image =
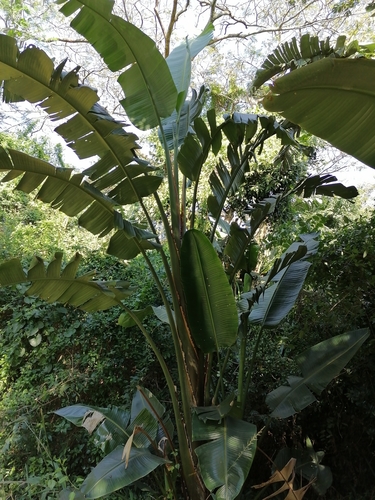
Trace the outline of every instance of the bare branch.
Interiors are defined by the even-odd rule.
[[[175,26],[177,10],[177,0],[173,0],[173,4],[172,11],[170,17],[169,23],[166,34],[165,35],[165,57],[169,56],[170,50],[171,38],[174,26]]]
[[[166,37],[166,35],[163,23],[162,21],[158,10],[159,6],[159,0],[155,0],[155,4],[154,11],[158,22],[160,27],[163,34],[164,40]]]
[[[89,44],[89,42],[85,39],[67,39],[61,38],[55,37],[57,38],[48,38],[43,41],[47,43],[58,42],[72,44],[78,44],[76,43],[83,44]]]

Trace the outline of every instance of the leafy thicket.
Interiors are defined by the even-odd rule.
[[[373,239],[374,216],[373,207],[364,204],[368,196],[364,193],[354,206],[337,199],[327,200],[295,200],[291,207],[293,218],[277,222],[278,231],[268,233],[269,249],[273,248],[302,231],[321,231],[320,253],[314,258],[302,293],[295,308],[280,327],[268,339],[269,344],[261,347],[260,373],[254,380],[257,388],[253,397],[258,400],[261,393],[267,393],[286,380],[287,372],[293,370],[297,373],[297,367],[293,368],[295,356],[308,347],[313,339],[314,343],[330,339],[347,328],[352,330],[374,325],[375,313],[373,305],[374,281]],[[305,446],[306,436],[310,437],[315,447],[325,453],[322,464],[330,467],[334,478],[335,491],[328,490],[324,498],[366,498],[373,493],[372,479],[364,472],[373,459],[373,453],[366,446],[374,440],[373,387],[369,381],[373,379],[374,342],[371,338],[367,343],[367,348],[361,351],[321,395],[319,404],[305,409],[295,421],[279,427],[273,426],[274,439],[279,440],[286,432],[288,446],[297,451],[291,451],[289,456],[296,456]],[[275,444],[266,440],[265,449]],[[346,475],[341,473],[344,467],[350,472]],[[349,427],[353,429],[352,434],[345,431]],[[260,398],[258,408],[262,408]]]
[[[71,433],[68,426],[57,421],[50,410],[79,401],[91,405],[107,405],[108,397],[115,406],[128,404],[140,378],[154,391],[160,374],[151,351],[144,346],[135,327],[125,332],[117,323],[118,311],[114,309],[103,313],[88,314],[66,305],[47,304],[35,296],[23,296],[19,293],[27,290],[23,284],[14,289],[0,288],[0,384],[1,396],[0,417],[1,425],[0,440],[1,456],[0,467],[3,480],[11,482],[6,490],[0,490],[4,496],[12,494],[19,498],[40,498],[44,495],[56,495],[64,484],[68,486],[74,477],[86,475],[101,456],[92,439],[87,439],[81,434]],[[123,279],[137,289],[128,299],[130,305],[136,309],[151,304],[158,305],[155,287],[141,260],[134,260],[130,266],[125,266],[112,257],[104,255],[94,240],[90,241],[74,220],[68,224],[65,216],[54,211],[18,191],[11,191],[11,186],[6,185],[1,188],[0,216],[2,221],[0,244],[4,258],[14,257],[22,251],[24,269],[28,267],[37,249],[38,240],[44,244],[43,253],[49,260],[57,250],[64,250],[67,256],[74,255],[78,248],[85,254],[81,262],[79,275],[95,269],[97,278],[104,280]],[[156,320],[148,319],[161,345],[165,344],[165,357],[171,361],[173,353],[168,343],[166,329]],[[161,262],[155,261],[155,265],[160,268]]]

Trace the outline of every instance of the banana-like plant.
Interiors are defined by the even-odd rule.
[[[170,396],[173,419],[154,395],[139,386],[130,411],[77,405],[58,410],[57,414],[93,433],[107,454],[78,489],[61,492],[60,499],[101,498],[160,469],[162,494],[169,498],[234,500],[239,495],[250,470],[257,446],[257,427],[245,418],[245,407],[259,347],[266,329],[276,327],[290,311],[301,289],[310,265],[307,259],[318,250],[316,235],[304,235],[277,259],[267,274],[251,288],[251,272],[254,268],[254,235],[282,197],[274,196],[253,204],[242,221],[229,223],[222,214],[228,197],[235,195],[268,139],[278,137],[283,149],[300,148],[292,123],[261,115],[236,113],[219,123],[213,109],[202,118],[205,90],[189,92],[191,61],[211,40],[213,29],[210,25],[194,40],[185,42],[164,59],[153,41],[139,29],[112,13],[113,0],[59,0],[62,13],[72,17],[71,26],[92,44],[111,71],[119,72],[118,81],[126,95],[121,103],[129,120],[142,131],[156,127],[165,155],[165,175],[168,189],[169,211],[164,210],[158,191],[164,180],[153,165],[137,156],[137,137],[102,107],[94,90],[79,83],[78,68],[65,71],[66,60],[56,67],[43,51],[33,46],[20,51],[14,38],[0,35],[0,78],[3,82],[3,98],[9,102],[27,100],[41,107],[58,125],[55,130],[81,158],[97,158],[92,166],[79,173],[55,166],[14,150],[0,149],[0,170],[6,172],[3,182],[18,179],[17,189],[30,193],[37,190],[36,198],[71,216],[78,216],[81,227],[108,240],[108,253],[127,260],[141,253],[154,278],[164,305],[135,312],[126,307],[126,296],[130,291],[127,283],[93,281],[93,274],[76,277],[79,255],[62,270],[60,253],[46,268],[40,259],[34,260],[26,274],[17,258],[0,265],[0,284],[4,286],[29,282],[28,294],[38,295],[51,302],[59,301],[92,311],[119,305],[123,311],[119,321],[124,326],[137,325],[159,361]],[[301,376],[289,377],[288,384],[269,394],[267,401],[275,417],[289,416],[314,400],[312,392],[319,393],[338,373],[369,335],[364,330],[325,342],[300,355]],[[178,381],[173,378],[162,353],[141,321],[145,315],[154,313],[169,326],[178,370]],[[313,176],[301,182],[290,192],[309,196],[315,192],[348,197],[357,196],[356,188],[341,186],[333,176]],[[210,229],[205,234],[198,229],[199,185],[207,176],[206,160],[210,154],[216,157],[225,145],[228,160],[219,159],[207,178],[212,192],[207,199]],[[161,282],[147,252],[159,252],[165,267],[168,289]],[[143,199],[151,195],[159,209],[163,230],[160,235]],[[237,390],[227,393],[225,382],[229,362],[238,366]],[[123,207],[137,203],[142,224],[125,219]],[[250,361],[247,354],[249,338],[256,333],[256,343]],[[188,193],[192,203],[187,211]]]

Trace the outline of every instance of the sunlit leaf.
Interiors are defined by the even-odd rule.
[[[326,140],[338,148],[375,169],[375,146],[372,133],[373,118],[375,114],[375,92],[373,84],[375,76],[375,61],[365,58],[343,59],[325,58],[290,73],[276,80],[269,93],[263,101],[264,107],[270,112],[278,112],[307,131]]]

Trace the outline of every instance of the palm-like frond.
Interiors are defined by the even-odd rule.
[[[115,210],[117,204],[114,200],[102,193],[84,179],[84,173],[74,173],[72,169],[58,168],[42,160],[14,150],[7,152],[0,147],[0,171],[7,172],[1,182],[6,182],[21,177],[16,189],[29,193],[38,189],[36,198],[46,203],[50,203],[53,208],[59,209],[69,216],[79,215],[78,223],[92,233],[103,237],[113,230],[117,230],[110,240],[111,253],[122,258],[130,258],[140,252],[139,246],[149,249],[155,248],[156,244],[146,240],[157,236],[152,233],[139,228],[124,219],[119,212]],[[128,256],[130,250],[132,256]]]
[[[327,57],[347,57],[356,52],[358,46],[355,42],[345,46],[346,37],[342,36],[338,37],[334,45],[331,44],[329,36],[325,40],[321,40],[316,36],[311,36],[309,33],[301,36],[299,42],[295,37],[277,47],[272,53],[268,55],[261,67],[257,72],[252,85],[254,89],[258,88],[268,80],[274,76],[290,69],[295,69],[320,59]]]
[[[137,147],[135,134],[126,134],[123,128],[124,124],[115,120],[97,103],[99,99],[95,90],[85,85],[80,85],[78,79],[78,67],[68,72],[64,71],[66,60],[55,68],[52,61],[44,51],[33,46],[27,47],[23,52],[19,52],[15,39],[1,34],[0,39],[0,79],[4,81],[4,100],[11,102],[23,100],[38,104],[50,117],[54,121],[69,118],[64,123],[59,125],[56,130],[80,158],[88,158],[97,155],[102,158],[113,151],[111,159],[107,158],[107,162],[111,162],[113,166],[119,163],[115,155],[116,151],[121,152],[121,162],[126,158],[128,163],[134,158],[133,150]]]
[[[120,304],[122,300],[128,297],[132,293],[127,282],[112,282],[92,281],[93,272],[77,277],[76,274],[81,257],[78,253],[65,267],[61,269],[63,253],[57,252],[54,259],[46,267],[42,259],[37,257],[33,260],[27,273],[23,269],[19,259],[12,259],[0,265],[0,286],[8,286],[31,282],[31,286],[27,290],[26,295],[35,295],[50,303],[59,302],[77,307],[89,312],[104,310]]]
[[[143,197],[155,192],[163,178],[153,175],[153,168],[136,158],[134,151],[138,148],[136,135],[125,132],[124,123],[113,119],[99,103],[96,91],[87,86],[78,84],[78,67],[69,72],[64,71],[65,61],[55,68],[52,61],[45,52],[35,47],[28,47],[20,54],[15,39],[1,34],[0,39],[0,78],[4,83],[3,99],[9,102],[27,100],[38,105],[47,112],[52,121],[64,120],[55,130],[77,154],[79,158],[84,159],[97,156],[101,158],[83,173],[94,181],[93,185],[99,189],[107,189],[109,195],[119,204],[133,203]]]
[[[37,198],[61,210],[69,216],[80,215],[79,224],[94,234],[104,236],[114,229],[119,229],[115,242],[121,239],[125,250],[117,245],[111,245],[112,253],[119,256],[119,252],[126,257],[131,246],[131,255],[139,253],[139,245],[133,239],[140,241],[156,236],[134,226],[123,218],[115,209],[116,205],[124,205],[136,202],[156,191],[163,179],[159,176],[151,175],[154,170],[149,164],[135,157],[134,151],[137,147],[135,134],[126,134],[122,122],[115,121],[98,103],[98,96],[93,89],[78,83],[78,68],[64,73],[65,61],[54,69],[52,60],[40,49],[29,47],[20,53],[14,39],[0,34],[0,79],[4,82],[3,98],[9,102],[27,100],[38,105],[48,113],[52,121],[65,120],[55,129],[81,159],[99,155],[99,160],[84,172],[76,174],[70,169],[56,168],[46,162],[15,151],[0,150],[0,170],[8,172],[3,181],[8,181],[23,175],[17,188],[28,193],[38,188]],[[144,242],[140,246],[153,249],[153,244]],[[106,190],[106,196],[98,190]]]

